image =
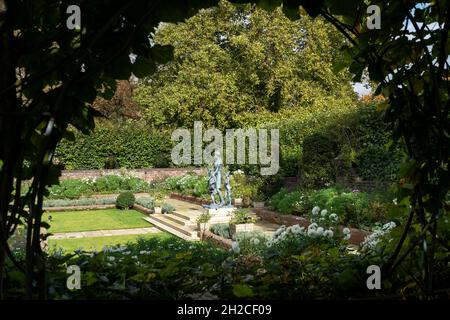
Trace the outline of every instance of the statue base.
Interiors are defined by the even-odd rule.
[[[229,205],[218,207],[220,206],[214,205],[206,205],[204,206],[203,206],[211,216],[211,218],[209,222],[209,224],[227,223],[232,219],[234,210],[237,209],[233,206]]]

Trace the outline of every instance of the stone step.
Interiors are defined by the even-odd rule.
[[[171,214],[165,214],[164,217],[180,225],[185,226],[195,226],[196,224],[195,220],[188,219],[190,218],[186,216],[179,217],[181,216],[177,215],[174,215],[173,213]]]
[[[152,214],[151,216],[142,218],[144,219],[152,224],[159,229],[168,232],[181,238],[185,240],[199,240],[197,232],[193,227],[185,226],[176,223],[169,219],[167,219],[166,215],[160,214]]]
[[[194,223],[196,223],[197,216],[198,217],[201,213],[200,211],[196,211],[192,210],[193,211],[186,212],[174,211],[172,214],[172,215],[182,219],[190,221]]]

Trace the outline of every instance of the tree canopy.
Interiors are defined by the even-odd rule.
[[[335,101],[344,99],[344,103],[353,104],[355,95],[349,83],[350,75],[347,71],[335,72],[334,67],[340,55],[339,50],[346,40],[331,26],[320,19],[313,20],[308,17],[303,17],[295,21],[290,21],[279,8],[269,13],[253,5],[236,6],[222,0],[217,7],[202,10],[187,21],[175,24],[162,24],[154,34],[154,43],[162,45],[170,45],[174,47],[174,60],[161,67],[151,76],[145,79],[138,88],[135,98],[145,108],[148,121],[154,126],[191,127],[194,120],[200,120],[207,124],[223,129],[229,127],[245,125],[249,115],[265,113],[272,113],[287,109],[300,111],[323,99]]]

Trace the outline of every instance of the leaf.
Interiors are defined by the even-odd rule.
[[[140,56],[139,55],[133,65],[133,73],[136,77],[141,78],[143,78],[152,74],[156,71],[156,66],[154,61],[150,59]]]
[[[251,297],[254,295],[253,290],[250,286],[243,284],[236,284],[238,285],[233,285],[233,294],[237,297],[241,298],[246,297]]]

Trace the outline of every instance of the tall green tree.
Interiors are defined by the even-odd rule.
[[[155,43],[174,46],[174,59],[140,84],[135,99],[147,109],[147,118],[150,124],[157,126],[163,125],[177,127],[182,126],[191,127],[194,121],[201,120],[206,124],[222,129],[246,124],[248,115],[267,112],[272,113],[287,109],[301,110],[326,97],[342,100],[354,105],[355,96],[350,85],[348,72],[335,72],[333,68],[340,54],[339,49],[345,43],[345,39],[330,25],[319,19],[315,20],[305,17],[295,21],[290,21],[279,8],[269,13],[253,5],[237,6],[221,0],[217,7],[202,10],[197,14],[183,23],[161,25],[155,33],[154,38]]]

